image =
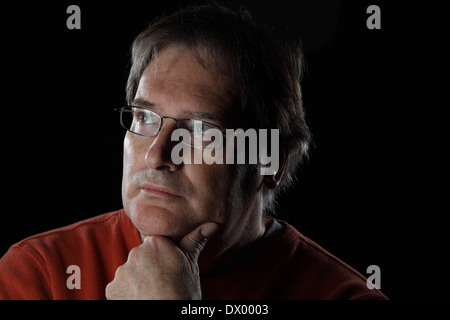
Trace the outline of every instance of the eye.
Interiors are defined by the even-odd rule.
[[[143,124],[151,124],[158,123],[159,119],[159,117],[152,112],[151,111],[143,110],[135,110],[135,118],[138,123]]]
[[[191,119],[193,120],[186,120],[182,121],[179,125],[179,128],[183,128],[194,134],[204,134],[207,130],[212,129],[220,130],[219,127],[200,120],[195,120]]]
[[[178,128],[186,129],[187,130],[192,134],[202,134],[203,132],[202,127],[202,121],[196,120],[182,119],[178,124]]]
[[[143,123],[145,123],[147,119],[147,117],[145,113],[143,112],[138,112],[136,113],[136,117],[138,121],[138,122]]]
[[[209,124],[205,122],[203,122],[202,130],[204,134],[207,130],[212,129],[220,130],[219,127],[218,127],[214,125]]]
[[[192,133],[197,134],[203,134],[204,132],[204,125],[202,121],[196,120],[191,120],[191,129]]]

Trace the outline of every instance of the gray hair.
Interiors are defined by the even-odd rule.
[[[281,41],[270,36],[264,28],[258,26],[247,9],[234,10],[213,4],[189,7],[178,12],[158,20],[137,36],[132,46],[132,64],[126,90],[128,104],[134,99],[141,77],[146,67],[158,53],[169,47],[182,47],[196,57],[201,65],[207,68],[213,68],[234,81],[238,99],[237,107],[244,128],[264,129],[279,129],[280,139],[280,150],[286,162],[284,174],[277,189],[263,189],[263,206],[265,214],[273,214],[277,196],[293,185],[298,167],[308,155],[308,149],[311,139],[311,135],[305,120],[300,82],[303,68],[303,55],[299,41]]]

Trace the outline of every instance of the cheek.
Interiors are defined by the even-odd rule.
[[[227,219],[232,219],[237,213],[238,217],[248,210],[257,192],[262,180],[258,174],[257,167],[250,165],[228,165],[227,164],[210,166],[211,170],[209,176],[207,189],[205,192],[209,191],[210,201],[215,201],[216,206]]]
[[[123,169],[122,192],[124,197],[127,196],[127,188],[131,186],[132,178],[136,172],[140,170],[146,166],[145,161],[145,145],[136,140],[136,136],[128,132],[127,133],[124,140],[123,157]]]
[[[145,157],[148,147],[149,149],[148,141],[145,141],[139,137],[127,131],[124,141],[124,166],[127,170],[131,168],[135,168],[138,170],[146,166],[145,161]]]
[[[224,164],[216,164],[210,165],[202,164],[194,165],[184,165],[187,178],[191,181],[195,189],[195,197],[191,199],[191,206],[200,211],[205,212],[211,216],[218,216],[215,218],[222,219],[226,216],[227,204],[231,191],[230,186],[233,180],[233,172],[228,168],[231,167]]]

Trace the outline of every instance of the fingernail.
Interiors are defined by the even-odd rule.
[[[215,223],[210,223],[201,229],[200,232],[203,238],[208,239],[212,237],[215,232],[216,232],[219,227],[220,226]]]

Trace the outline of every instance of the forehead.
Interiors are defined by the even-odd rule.
[[[168,48],[157,55],[149,64],[144,71],[139,84],[135,98],[139,98],[159,107],[159,109],[177,112],[198,112],[211,111],[224,113],[228,113],[232,107],[234,99],[232,82],[228,79],[212,69],[206,69],[200,64],[196,58],[184,49],[174,48]]]

